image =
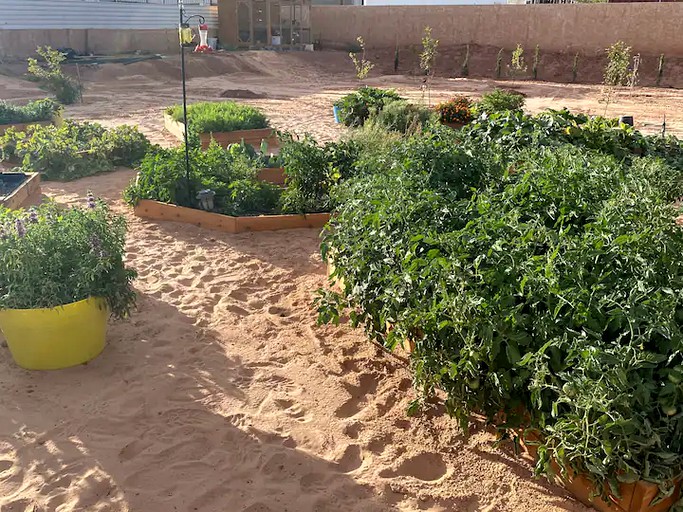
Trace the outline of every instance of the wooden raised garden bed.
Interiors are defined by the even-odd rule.
[[[555,475],[553,482],[569,491],[572,495],[583,503],[594,508],[600,512],[667,512],[678,499],[681,492],[681,481],[677,482],[675,491],[671,497],[652,503],[658,493],[659,489],[657,485],[643,480],[631,483],[619,483],[619,498],[610,493],[607,499],[592,495],[593,485],[584,475],[571,475],[564,479],[560,473],[560,468],[556,462],[551,461]],[[536,446],[532,442],[539,439],[534,433],[527,433],[526,438],[530,443],[525,443],[521,432],[516,432],[520,437],[520,443],[527,455],[535,461],[537,454]]]
[[[238,233],[258,231],[268,231],[303,228],[321,228],[330,220],[330,213],[325,213],[282,215],[267,215],[236,217],[149,200],[141,200],[134,208],[135,215],[142,218],[186,223],[209,229],[217,230],[229,233]]]
[[[42,198],[40,183],[40,175],[37,173],[0,173],[0,206],[12,209],[25,208],[39,204]]]
[[[226,147],[231,144],[243,142],[258,149],[264,139],[268,145],[269,150],[274,150],[279,146],[279,142],[276,132],[271,128],[265,128],[263,129],[242,130],[227,132],[222,132],[202,133],[199,135],[202,147],[202,150],[208,148],[212,139],[217,141],[222,147]],[[181,141],[184,141],[184,127],[183,123],[175,121],[170,115],[166,114],[164,116],[165,129]]]
[[[266,182],[277,185],[284,185],[286,176],[284,168],[261,168],[258,172],[257,178],[261,181]]]

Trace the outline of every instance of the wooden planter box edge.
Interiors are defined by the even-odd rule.
[[[39,204],[41,200],[40,173],[26,173],[28,177],[22,184],[9,195],[0,200],[0,205],[10,209],[16,209],[25,208]]]
[[[136,216],[147,219],[178,222],[190,224],[204,228],[217,230],[229,233],[238,233],[258,231],[269,231],[306,228],[322,228],[330,219],[330,213],[267,215],[236,217],[149,200],[142,200],[133,208]]]
[[[226,132],[199,133],[202,149],[206,149],[210,144],[212,139],[217,141],[222,147],[226,147],[231,144],[240,143],[243,139],[246,144],[256,147],[261,145],[262,140],[266,141],[270,149],[276,149],[280,145],[276,134],[274,128],[265,128],[261,129],[241,130]],[[164,125],[166,129],[180,141],[184,141],[184,127],[183,123],[175,121],[171,116],[165,113],[164,116]]]
[[[567,479],[561,476],[559,465],[552,460],[552,466],[556,476],[550,480],[557,485],[564,488],[577,499],[586,505],[594,508],[600,512],[668,512],[680,495],[681,489],[681,480],[676,483],[676,488],[672,496],[652,505],[650,505],[658,493],[658,485],[641,480],[633,483],[620,483],[620,499],[610,494],[607,501],[598,496],[591,497],[592,484],[584,475],[570,475]],[[522,448],[534,461],[537,456],[536,446],[526,443],[524,435],[514,430],[513,435],[519,436]],[[525,438],[530,441],[535,441],[539,439],[538,434],[530,433]]]

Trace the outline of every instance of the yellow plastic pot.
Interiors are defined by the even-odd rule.
[[[0,310],[0,329],[5,337],[12,356],[18,365],[28,370],[49,370],[65,368],[81,364],[91,360],[100,354],[104,347],[109,313],[105,300],[98,298],[91,298],[51,309],[10,309]]]

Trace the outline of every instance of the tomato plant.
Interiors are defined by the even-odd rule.
[[[364,327],[369,336],[391,347],[410,338],[415,344],[412,360],[416,384],[428,395],[438,388],[446,392],[446,408],[466,429],[472,412],[483,414],[502,429],[530,428],[538,435],[538,474],[550,474],[553,459],[562,470],[588,475],[598,493],[617,489],[619,481],[645,480],[657,484],[665,497],[683,472],[683,235],[672,199],[683,195],[683,151],[678,139],[645,136],[612,120],[550,111],[533,117],[510,111],[480,117],[459,134],[437,126],[401,139],[361,172],[331,190],[338,209],[323,237],[322,253],[334,260],[334,275],[344,284],[341,292],[321,291],[317,304],[321,322],[337,321],[346,309],[353,323]]]

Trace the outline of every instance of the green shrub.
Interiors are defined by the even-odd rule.
[[[64,74],[61,68],[62,61],[66,60],[66,56],[59,51],[48,46],[37,48],[37,53],[46,61],[46,67],[42,67],[35,58],[28,58],[28,72],[40,85],[44,89],[54,94],[58,102],[67,105],[72,104],[81,97],[82,91],[82,86],[72,78]]]
[[[491,114],[506,111],[518,111],[522,110],[525,102],[524,95],[513,91],[508,91],[500,89],[495,89],[494,91],[484,94],[480,100],[475,106],[478,113],[482,113]]]
[[[618,123],[618,119],[609,119],[597,116],[591,117],[581,114],[574,114],[566,110],[555,111],[549,110],[534,116],[528,116],[519,111],[507,111],[480,118],[466,127],[462,132],[464,139],[477,144],[494,145],[499,147],[510,161],[514,160],[516,151],[539,146],[556,146],[567,143],[595,150],[614,156],[629,165],[637,156],[650,156],[662,158],[675,172],[672,176],[678,178],[683,168],[683,148],[680,141],[674,137],[646,136],[629,126]]]
[[[122,125],[115,128],[107,130],[103,133],[100,139],[96,141],[93,146],[94,150],[99,151],[106,155],[108,160],[115,166],[133,167],[141,161],[151,146],[149,141],[144,134],[139,131],[137,127],[126,125]]]
[[[373,173],[359,174],[332,190],[338,209],[321,243],[324,257],[333,256],[336,277],[344,284],[341,293],[324,291],[318,299],[320,321],[337,321],[346,309],[354,325],[363,325],[371,337],[391,347],[408,339],[414,341],[413,366],[418,387],[428,395],[438,388],[446,393],[446,407],[466,429],[472,412],[482,414],[505,431],[519,427],[532,430],[538,438],[538,474],[551,474],[551,459],[558,462],[562,470],[587,475],[599,494],[616,488],[619,481],[645,480],[658,484],[663,497],[683,471],[683,264],[678,256],[683,249],[683,230],[672,221],[677,214],[671,198],[682,195],[681,145],[677,140],[646,137],[608,121],[558,111],[532,117],[510,110],[475,122],[456,138],[438,127],[398,142]]]
[[[41,172],[45,179],[52,180],[68,181],[110,170],[118,165],[133,166],[142,158],[149,147],[148,139],[134,127],[123,126],[109,130],[96,123],[80,123],[67,120],[60,127],[32,125],[27,128],[25,133],[9,129],[0,139],[3,160],[19,159],[21,161],[20,172]]]
[[[265,114],[258,108],[230,101],[222,102],[208,102],[196,103],[188,106],[187,111],[188,120],[192,129],[200,133],[221,132],[267,128],[269,124]],[[183,109],[181,104],[167,108],[166,113],[178,122],[183,122]]]
[[[61,111],[61,107],[52,100],[47,99],[30,102],[24,106],[16,106],[0,100],[0,125],[7,124],[20,124],[45,121],[50,121]]]
[[[380,112],[388,102],[402,99],[395,91],[363,86],[356,91],[343,97],[334,104],[339,110],[340,121],[347,126],[351,126],[355,127],[362,126],[369,117],[372,112]]]
[[[375,120],[377,124],[384,127],[388,130],[403,133],[418,131],[435,117],[433,111],[423,106],[412,104],[406,101],[401,100],[397,100],[386,103],[382,109],[377,112],[371,113],[370,119]]]
[[[271,213],[277,211],[280,192],[276,186],[258,181],[256,177],[257,166],[254,160],[239,150],[239,144],[226,149],[220,147],[214,140],[206,151],[193,147],[190,156],[191,168],[189,188],[186,176],[185,152],[183,147],[167,149],[156,147],[146,155],[139,166],[137,179],[124,190],[124,199],[130,204],[135,204],[142,199],[149,199],[199,209],[199,205],[196,195],[198,191],[208,189],[214,191],[215,212],[230,215],[245,215]]]
[[[330,196],[330,189],[332,184],[355,173],[354,165],[359,153],[359,145],[352,140],[326,144],[321,146],[314,140],[308,136],[301,140],[296,140],[290,136],[286,136],[280,151],[280,158],[286,171],[286,188],[282,196],[282,211],[288,213],[320,212],[329,211],[332,207]]]
[[[52,203],[46,203],[32,211],[12,211],[0,208],[0,309],[51,308],[79,301],[91,297],[105,298],[114,317],[126,317],[135,302],[135,294],[131,284],[136,274],[134,270],[125,267],[123,259],[126,229],[125,219],[111,212],[105,203],[89,196],[87,207],[65,209]]]

